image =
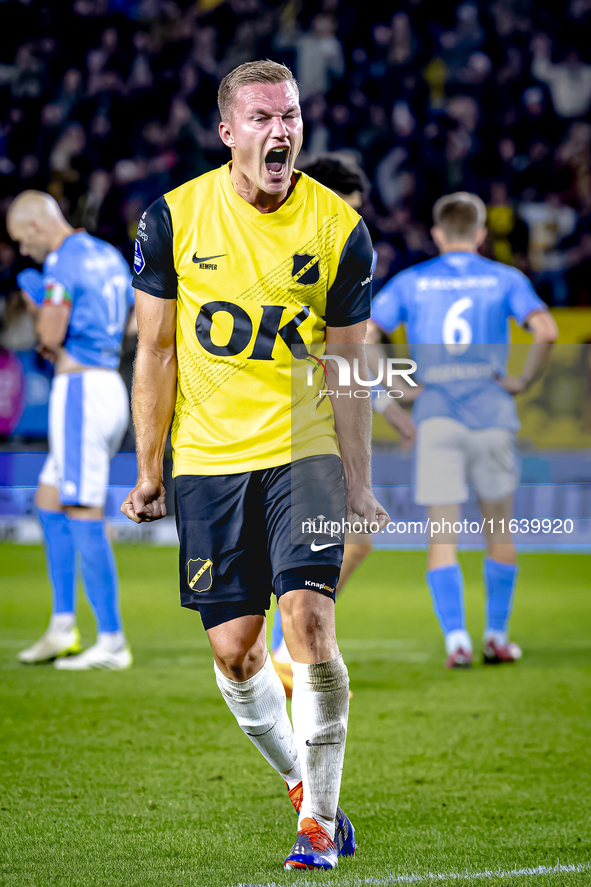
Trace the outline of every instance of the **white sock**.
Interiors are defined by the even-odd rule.
[[[49,629],[51,632],[60,634],[63,633],[68,633],[75,627],[75,614],[73,613],[65,612],[52,615],[50,622]]]
[[[292,701],[292,713],[296,745],[301,763],[303,787],[303,801],[299,823],[306,817],[313,817],[334,839],[336,810],[338,803],[345,748],[349,702],[349,683],[347,669],[340,654],[336,659],[314,664],[292,663],[294,682]]]
[[[290,790],[301,781],[301,771],[294,740],[293,729],[287,713],[285,692],[280,679],[273,667],[270,656],[267,655],[264,665],[258,673],[244,682],[236,682],[228,679],[214,663],[214,667],[217,684],[230,710],[236,718],[240,727],[265,758],[287,783]]]
[[[460,648],[472,653],[472,644],[470,636],[466,630],[462,629],[458,629],[448,633],[445,638],[445,643],[446,651],[448,655]]]
[[[115,653],[120,652],[125,649],[126,643],[126,639],[124,634],[121,630],[116,632],[99,632],[97,640],[97,645],[111,653]]]
[[[484,640],[485,642],[493,640],[502,645],[506,644],[508,640],[508,634],[506,631],[496,630],[492,630],[490,629],[485,631],[484,636]]]

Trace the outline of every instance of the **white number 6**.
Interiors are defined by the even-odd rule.
[[[464,353],[468,348],[472,341],[472,329],[468,321],[460,315],[473,305],[473,300],[468,297],[463,297],[453,303],[447,312],[444,319],[442,332],[443,336],[443,342],[446,346],[447,351],[452,354],[459,355]]]

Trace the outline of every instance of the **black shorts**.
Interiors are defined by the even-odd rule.
[[[343,534],[336,529],[346,516],[344,478],[340,459],[332,454],[306,458],[284,466],[231,475],[182,475],[175,478],[175,508],[180,547],[180,585],[182,606],[199,610],[206,628],[243,615],[264,613],[269,607],[273,590],[278,597],[287,591],[299,588],[309,588],[334,598],[343,556]]]

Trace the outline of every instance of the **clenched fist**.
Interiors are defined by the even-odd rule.
[[[165,502],[165,489],[161,481],[153,478],[146,478],[139,481],[127,496],[120,509],[123,514],[136,523],[148,522],[160,519],[167,515],[167,510]]]

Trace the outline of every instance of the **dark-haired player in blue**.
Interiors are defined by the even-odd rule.
[[[457,559],[453,523],[459,520],[461,504],[468,499],[468,482],[473,483],[485,523],[488,548],[483,570],[487,597],[483,660],[490,663],[515,661],[522,651],[508,639],[508,626],[517,575],[515,548],[508,532],[503,533],[511,518],[514,494],[519,480],[515,443],[519,423],[512,395],[526,390],[557,337],[556,324],[528,280],[519,270],[482,257],[476,252],[486,237],[486,208],[477,195],[459,192],[441,198],[434,206],[432,235],[441,256],[414,266],[391,278],[372,302],[371,334],[376,342],[379,329],[389,334],[404,322],[411,353],[419,367],[414,377],[425,387],[412,406],[417,430],[415,470],[415,502],[428,506],[433,534],[429,545],[427,578],[436,614],[444,635],[447,654],[446,667],[470,667],[472,660],[472,643],[466,628],[463,598],[463,578]],[[533,342],[520,377],[507,376],[508,322],[511,317],[533,334]]]
[[[80,670],[128,668],[132,661],[121,623],[117,570],[103,520],[110,459],[118,449],[129,420],[128,395],[118,370],[122,340],[133,303],[129,266],[114,247],[82,231],[75,231],[66,221],[52,196],[38,191],[25,191],[12,202],[7,217],[8,234],[19,243],[21,254],[44,266],[42,275],[30,268],[19,276],[19,286],[38,307],[37,328],[40,352],[56,364],[50,399],[49,432],[49,454],[40,476],[36,500],[44,538],[47,568],[52,587],[52,616],[48,630],[33,646],[17,654],[21,663],[32,664],[55,660],[55,667]],[[97,642],[80,654],[80,637],[76,624],[77,558],[87,596],[98,622]]]

